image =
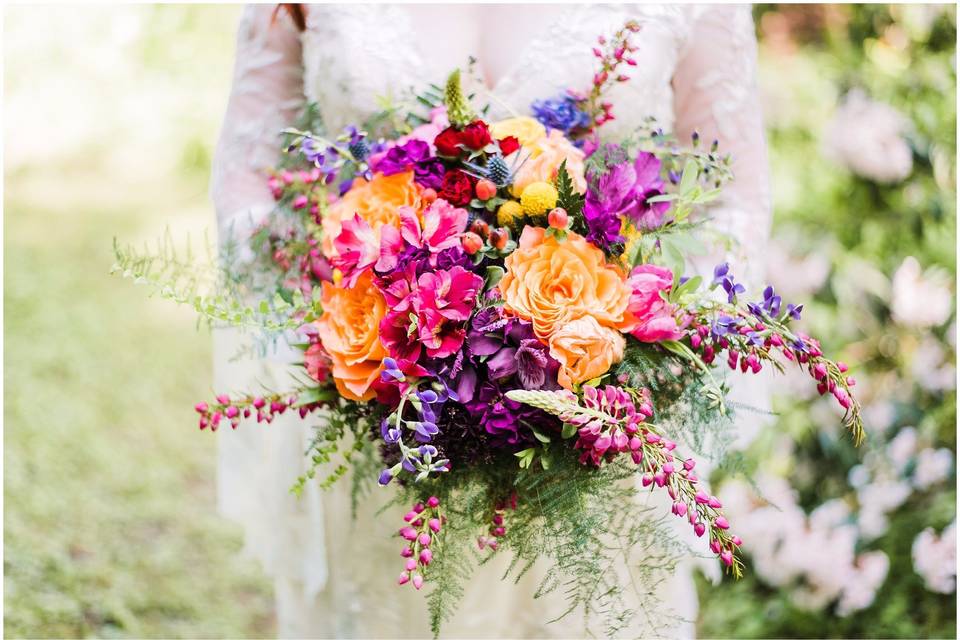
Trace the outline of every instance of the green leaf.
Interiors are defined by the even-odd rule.
[[[685,267],[685,259],[684,254],[677,245],[673,237],[662,237],[660,243],[662,256],[666,265],[674,274],[674,287],[676,287],[680,276],[684,271]]]
[[[315,388],[311,388],[304,391],[299,394],[295,406],[299,407],[319,402],[326,402],[336,398],[336,394],[328,389]]]
[[[493,265],[486,268],[485,276],[484,276],[486,288],[491,289],[497,286],[497,285],[505,274],[505,270],[499,266]]]
[[[581,213],[584,201],[584,197],[575,190],[572,179],[566,165],[566,160],[563,160],[557,171],[557,175],[554,184],[558,192],[558,206],[566,210],[569,216],[575,216]]]
[[[654,196],[646,199],[646,203],[669,202],[678,199],[677,194],[663,194],[658,196]]]
[[[547,444],[551,441],[549,437],[533,427],[530,427],[532,432],[536,439],[543,443]]]
[[[679,186],[679,191],[680,195],[685,195],[691,192],[696,184],[699,172],[697,165],[692,161],[688,160],[684,167]]]
[[[702,276],[694,276],[681,285],[672,289],[669,299],[672,302],[676,301],[685,295],[695,292],[699,287],[702,281]]]
[[[577,433],[577,428],[575,424],[569,423],[564,423],[562,428],[561,435],[561,439],[568,439],[572,437]]]
[[[529,468],[535,456],[536,452],[536,448],[528,448],[513,454],[519,458],[519,466],[522,468]]]

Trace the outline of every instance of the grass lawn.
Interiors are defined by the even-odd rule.
[[[175,237],[207,223],[203,182],[153,176],[151,198],[144,197],[149,185],[118,185],[78,171],[67,185],[33,173],[7,176],[5,210],[5,331],[4,530],[5,636],[10,637],[244,637],[273,635],[271,586],[253,561],[239,557],[240,529],[215,516],[215,438],[196,429],[191,405],[210,394],[210,346],[206,330],[197,331],[192,311],[158,299],[147,299],[145,290],[107,273],[112,263],[111,237],[134,241],[156,237],[170,223]]]

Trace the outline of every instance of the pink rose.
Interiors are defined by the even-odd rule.
[[[675,305],[670,304],[661,297],[661,292],[669,293],[673,280],[673,273],[668,269],[650,264],[637,266],[631,273],[627,283],[631,291],[628,310],[634,317],[637,324],[628,332],[642,342],[655,342],[679,339],[683,334],[677,322]]]

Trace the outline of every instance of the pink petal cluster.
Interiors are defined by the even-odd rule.
[[[411,582],[417,590],[422,588],[424,580],[422,572],[433,560],[433,553],[430,547],[436,536],[440,531],[445,520],[440,511],[440,502],[437,497],[432,496],[424,503],[417,503],[403,518],[408,524],[400,529],[398,534],[407,543],[401,551],[401,556],[406,559],[404,569],[397,581],[399,586]]]
[[[435,266],[437,255],[444,250],[459,246],[461,237],[467,226],[468,214],[466,210],[452,206],[446,200],[438,199],[423,211],[422,220],[414,208],[406,206],[399,207],[400,228],[384,224],[379,234],[358,214],[344,220],[339,233],[333,242],[336,254],[332,259],[333,266],[340,270],[344,277],[344,287],[352,288],[361,274],[372,266],[379,272],[386,272],[396,268],[403,253],[409,249],[423,249],[428,252],[430,264]]]
[[[353,217],[343,220],[339,235],[334,239],[333,243],[337,254],[330,260],[334,267],[340,270],[344,277],[343,286],[347,288],[352,288],[362,273],[377,262],[380,253],[378,245],[377,235],[367,222],[360,215],[355,213]],[[392,228],[385,225],[384,229]]]
[[[478,294],[483,284],[483,278],[459,266],[417,275],[412,264],[394,278],[384,282],[383,293],[391,310],[380,323],[381,340],[390,355],[400,362],[415,362],[424,349],[430,358],[446,358],[459,350],[466,336],[465,323],[469,318],[476,304]]]
[[[430,264],[435,265],[437,256],[440,252],[458,246],[468,223],[468,212],[464,209],[455,207],[443,199],[438,199],[423,211],[423,225],[415,210],[409,207],[400,207],[398,211],[401,223],[399,229],[387,225],[381,229],[380,255],[376,265],[376,270],[382,272],[391,270],[397,266],[401,255],[409,246],[418,249],[426,249],[429,253]]]
[[[636,323],[630,331],[631,335],[643,342],[656,342],[668,340],[676,340],[683,336],[683,332],[678,324],[676,316],[677,312],[676,306],[669,303],[661,297],[661,292],[665,293],[670,291],[673,280],[673,273],[668,269],[650,264],[644,264],[636,267],[631,273],[628,282],[631,292],[627,311],[634,316]]]

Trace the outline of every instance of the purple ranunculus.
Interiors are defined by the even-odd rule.
[[[428,143],[420,140],[411,140],[404,144],[392,147],[375,164],[372,169],[386,176],[397,174],[410,170],[416,164],[427,159],[430,155],[430,148]]]
[[[418,162],[413,166],[415,182],[425,188],[431,188],[438,191],[442,186],[443,180],[446,170],[441,160],[435,157],[431,157]]]

